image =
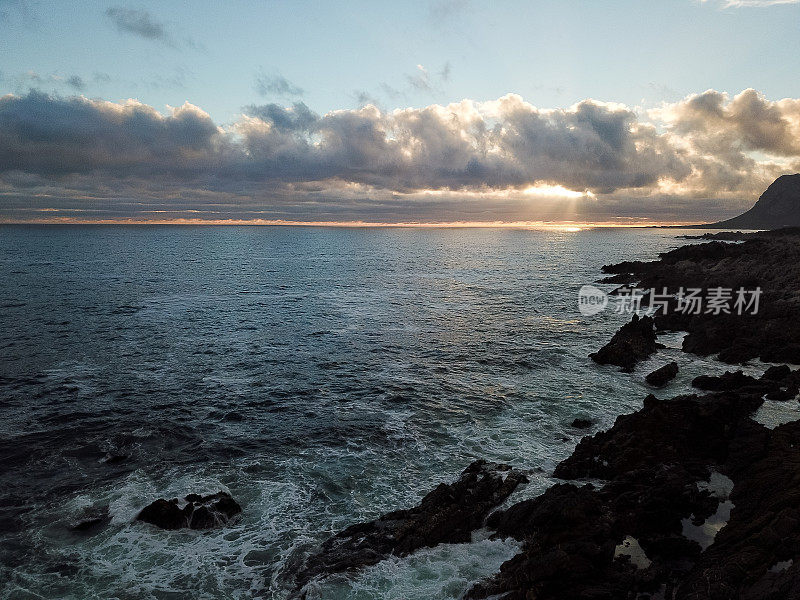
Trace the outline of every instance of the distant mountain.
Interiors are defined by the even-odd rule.
[[[736,229],[774,229],[800,226],[800,174],[782,176],[775,180],[761,196],[753,207],[746,212],[736,217],[715,223],[703,225],[702,228]]]

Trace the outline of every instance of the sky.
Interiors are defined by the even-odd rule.
[[[0,0],[0,222],[62,221],[121,222],[507,223],[564,222],[633,224],[710,221],[740,213],[780,174],[800,171],[800,0],[527,1],[425,0],[414,2],[319,2],[259,0],[137,2]]]

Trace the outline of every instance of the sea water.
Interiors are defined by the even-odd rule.
[[[508,502],[537,495],[553,483],[549,475],[586,432],[570,427],[574,417],[592,418],[596,429],[610,426],[618,414],[637,409],[648,392],[643,375],[670,359],[681,362],[681,375],[663,394],[683,392],[693,375],[725,369],[679,353],[679,338],[631,375],[587,360],[628,317],[609,310],[587,318],[578,313],[578,288],[598,280],[602,264],[647,258],[684,244],[671,229],[598,229],[580,230],[133,226],[1,226],[0,231],[0,591],[2,598],[136,599],[211,598],[286,598],[293,589],[293,575],[321,541],[347,525],[415,504],[438,483],[452,481],[475,458],[506,462],[527,472],[530,479]],[[471,544],[445,545],[385,561],[359,573],[311,583],[309,599],[455,599],[518,552],[518,544],[477,534]],[[244,510],[229,527],[208,531],[162,531],[133,519],[152,500],[221,490],[231,492]],[[69,528],[88,511],[109,508],[110,524],[81,534]]]

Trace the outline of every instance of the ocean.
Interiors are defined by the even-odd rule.
[[[591,363],[586,356],[599,348],[628,317],[608,311],[586,318],[577,311],[578,288],[599,279],[602,264],[646,258],[687,243],[666,229],[592,229],[582,230],[135,226],[0,226],[0,597],[76,599],[287,598],[293,586],[292,575],[321,541],[350,524],[413,505],[438,483],[452,481],[476,457],[508,463],[529,473],[531,481],[508,501],[536,496],[554,482],[548,475],[586,432],[570,427],[576,416],[594,419],[594,430],[610,426],[617,415],[637,409],[648,392],[643,375],[670,359],[680,361],[681,373],[665,394],[684,392],[694,374],[723,371],[725,367],[679,353],[680,338],[662,340],[670,347],[628,375]],[[440,546],[311,585],[308,600],[453,600],[517,552],[517,544],[479,533],[470,544]],[[242,515],[228,527],[207,531],[163,531],[132,520],[151,500],[226,490],[244,507]],[[69,528],[88,510],[107,508],[112,521],[97,531],[75,532]]]

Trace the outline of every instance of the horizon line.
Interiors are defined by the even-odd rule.
[[[636,221],[622,223],[615,221],[580,222],[574,221],[482,221],[400,222],[362,221],[358,220],[344,221],[295,221],[278,219],[274,220],[257,219],[253,220],[227,219],[210,220],[202,219],[176,219],[154,220],[116,219],[89,220],[67,219],[15,220],[0,219],[0,225],[120,225],[143,226],[151,225],[178,226],[240,226],[285,227],[354,228],[406,228],[433,229],[437,228],[460,229],[492,228],[554,230],[560,231],[602,228],[655,228],[690,227],[704,225],[695,221],[690,222]]]

